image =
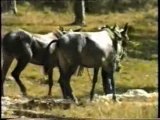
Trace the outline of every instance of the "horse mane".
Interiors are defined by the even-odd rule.
[[[60,38],[63,34],[64,33],[60,30],[55,30],[57,31],[53,34],[58,38]]]

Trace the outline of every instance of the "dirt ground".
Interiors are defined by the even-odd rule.
[[[44,113],[39,111],[36,111],[31,108],[33,108],[37,107],[44,110],[50,109],[56,106],[57,106],[63,109],[69,109],[72,104],[75,104],[72,101],[60,99],[46,98],[30,98],[19,96],[17,96],[13,98],[9,97],[2,97],[1,100],[1,106],[2,110],[1,114],[2,118],[28,118],[26,117],[33,118],[55,118],[57,119],[62,117],[55,116],[51,114]],[[118,104],[122,104],[124,102],[131,102],[140,105],[158,105],[158,94],[157,92],[149,93],[141,89],[131,89],[133,90],[129,90],[125,93],[121,94],[117,94],[117,102]],[[108,95],[100,96],[96,94],[92,103],[103,102],[108,105],[110,105],[110,103],[112,100],[112,95]],[[91,101],[90,101],[86,99],[86,103]],[[81,105],[79,104],[77,104],[77,105]]]

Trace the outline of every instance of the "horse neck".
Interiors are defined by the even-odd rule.
[[[106,28],[105,31],[107,31],[108,34],[112,41],[115,39],[114,33],[108,28]]]

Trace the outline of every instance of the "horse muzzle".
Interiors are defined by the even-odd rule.
[[[121,67],[118,66],[116,69],[116,72],[119,72],[121,68]]]
[[[115,69],[116,72],[120,72],[120,71],[122,67],[122,65],[120,64],[118,64]]]

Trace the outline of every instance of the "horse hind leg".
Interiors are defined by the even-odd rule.
[[[59,78],[61,78],[59,82],[60,82],[61,87],[64,97],[64,99],[70,99],[74,101],[76,103],[78,103],[78,101],[76,97],[75,96],[74,94],[73,96],[72,89],[70,83],[70,81],[71,77],[77,68],[77,66],[68,66],[68,68],[66,72],[62,72],[61,70],[61,77]]]
[[[22,59],[17,59],[17,64],[15,68],[12,73],[11,73],[15,80],[17,84],[18,84],[23,95],[26,96],[27,95],[25,86],[24,86],[19,77],[23,69],[25,68],[28,63],[30,59],[29,55],[28,57],[26,56],[24,57],[20,58]]]
[[[94,74],[92,84],[92,88],[90,94],[90,101],[94,100],[93,99],[95,86],[97,82],[97,80],[99,68],[94,68]]]
[[[48,96],[51,96],[51,94],[53,83],[52,74],[53,76],[53,69],[49,71],[48,76],[48,86],[49,84]]]
[[[1,63],[2,67],[1,65],[2,69],[1,67],[2,74],[1,78],[2,76],[1,90],[1,96],[4,96],[3,84],[4,84],[6,77],[6,75],[11,64],[14,58],[13,57],[8,55],[6,53],[4,54],[3,55]]]
[[[76,70],[77,68],[77,66],[70,66],[66,75],[66,87],[67,93],[67,97],[70,97],[68,98],[74,101],[74,102],[78,104],[78,101],[75,95],[73,94],[72,89],[70,83],[71,77]]]

